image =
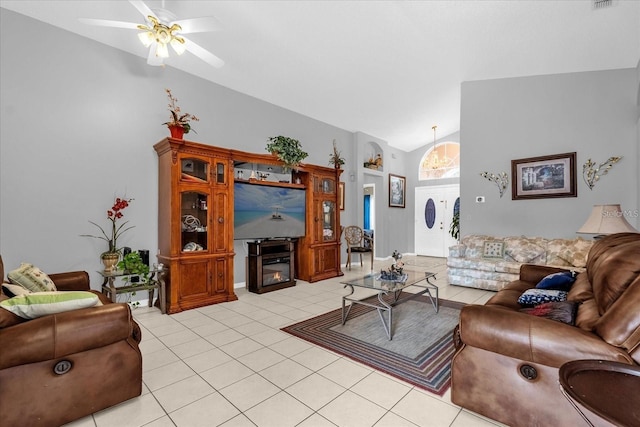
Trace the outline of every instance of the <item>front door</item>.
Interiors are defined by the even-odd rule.
[[[417,255],[440,257],[446,257],[448,253],[448,248],[458,242],[450,236],[449,232],[455,207],[459,208],[459,185],[438,186],[416,187],[415,192],[415,211],[414,215],[415,231],[414,247]]]

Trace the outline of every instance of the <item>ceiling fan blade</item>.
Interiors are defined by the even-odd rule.
[[[163,65],[163,58],[160,57],[156,55],[157,42],[156,44],[155,42],[150,45],[149,50],[147,61],[147,64],[154,66],[159,66]]]
[[[79,21],[86,24],[100,26],[121,28],[132,29],[138,29],[138,24],[134,23],[119,21],[115,21],[99,19],[83,18],[79,18]]]
[[[212,17],[203,17],[199,18],[195,18],[180,20],[172,22],[172,24],[178,24],[182,29],[179,33],[184,34],[202,32],[217,31],[221,29],[222,27],[220,23],[216,18]]]
[[[157,16],[151,10],[143,1],[133,0],[129,0],[130,3],[144,16],[145,20],[148,20],[148,16]]]
[[[190,40],[185,38],[185,48],[193,54],[214,67],[219,68],[224,65],[224,61],[205,49]]]

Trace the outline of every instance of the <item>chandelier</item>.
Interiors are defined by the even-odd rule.
[[[439,155],[436,149],[436,133],[437,125],[432,126],[434,134],[433,147],[431,152],[427,159],[426,166],[427,168],[437,170],[435,169],[440,169],[445,167],[449,164],[449,160],[446,155],[446,144],[444,144],[444,148],[445,152],[443,158],[439,158]]]
[[[180,55],[186,50],[184,43],[185,39],[173,33],[183,30],[178,24],[174,24],[170,27],[162,23],[152,15],[147,17],[153,25],[150,27],[146,25],[138,25],[137,28],[144,32],[139,33],[138,37],[145,47],[149,47],[156,42],[155,56],[162,58],[169,58],[168,45],[171,45],[177,54]]]

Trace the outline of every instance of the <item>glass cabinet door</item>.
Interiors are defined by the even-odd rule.
[[[181,180],[183,181],[199,183],[204,183],[208,182],[209,170],[209,162],[201,159],[195,158],[181,158]]]
[[[331,178],[321,177],[316,177],[315,182],[315,189],[316,193],[321,194],[334,194],[336,191],[335,179]]]
[[[194,191],[181,192],[181,247],[182,252],[187,252],[206,251],[208,248],[208,211],[210,201],[208,194]]]
[[[326,200],[322,202],[322,214],[323,234],[322,241],[331,241],[336,239],[335,220],[335,202]]]

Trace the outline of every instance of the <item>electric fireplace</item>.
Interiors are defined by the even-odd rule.
[[[284,240],[267,240],[251,242],[247,243],[249,248],[247,279],[247,287],[249,291],[256,293],[262,293],[290,287],[295,285],[294,262],[294,242],[288,238]]]

